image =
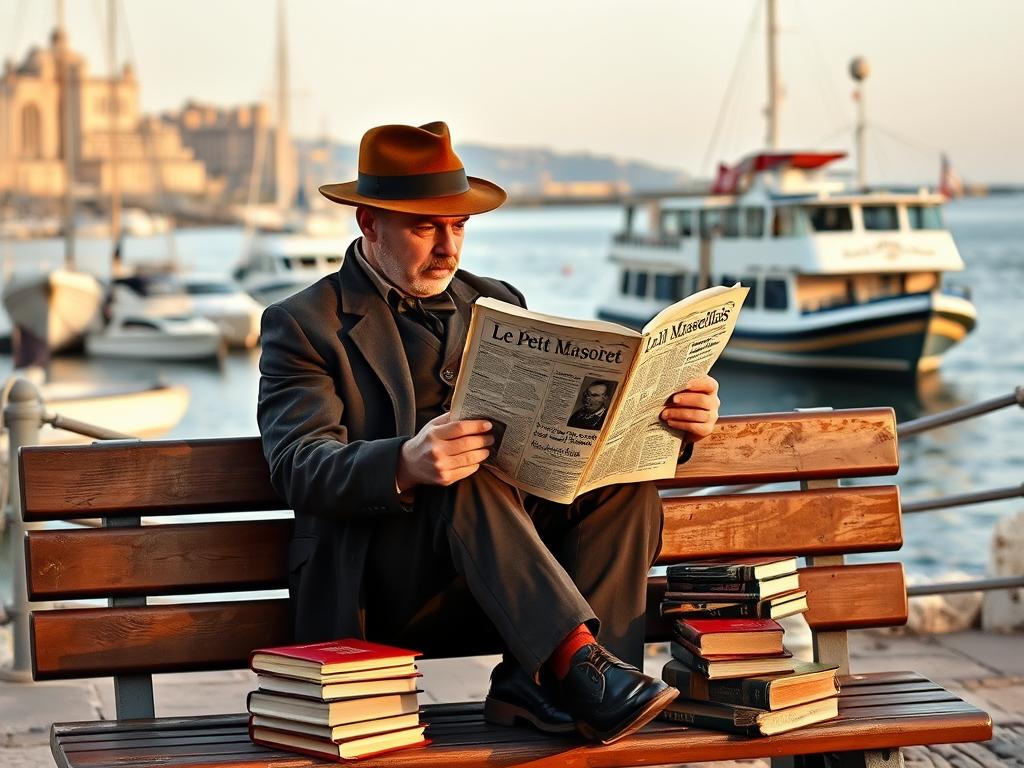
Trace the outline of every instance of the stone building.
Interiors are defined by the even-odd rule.
[[[162,193],[181,195],[205,195],[208,191],[206,169],[189,148],[184,146],[178,128],[172,123],[140,115],[139,84],[131,67],[126,65],[112,84],[110,77],[92,76],[85,58],[67,48],[62,32],[54,31],[48,48],[33,47],[19,65],[6,61],[0,83],[0,194],[10,192],[29,197],[58,197],[65,191],[64,150],[68,137],[74,151],[74,187],[77,197],[101,197],[110,193],[115,173],[123,196],[149,199]],[[69,137],[64,134],[61,64],[66,61],[69,77],[71,120]]]

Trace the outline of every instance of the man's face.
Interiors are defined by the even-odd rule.
[[[585,391],[583,399],[583,408],[589,413],[593,413],[598,411],[605,407],[607,402],[607,386],[603,384],[593,384]]]
[[[369,213],[373,224],[367,229],[365,218],[360,218],[360,224],[369,245],[367,256],[392,283],[408,295],[421,298],[440,294],[448,287],[459,264],[467,216],[454,217],[430,216],[376,210]]]

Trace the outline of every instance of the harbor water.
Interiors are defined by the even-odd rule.
[[[941,370],[915,381],[880,373],[858,376],[784,372],[719,363],[713,372],[720,382],[723,414],[777,411],[814,407],[893,406],[901,421],[1010,392],[1024,380],[1024,195],[959,200],[945,207],[946,221],[968,266],[963,273],[947,275],[948,282],[969,287],[979,315],[976,330],[945,356]],[[609,239],[622,223],[618,208],[589,208],[549,208],[500,211],[469,221],[462,265],[471,271],[507,279],[523,291],[532,309],[566,316],[594,317],[597,305],[613,291],[614,269],[606,257]],[[904,501],[1020,484],[1024,481],[1023,414],[1019,408],[1007,409],[902,441],[899,481]],[[160,363],[98,360],[80,356],[59,356],[52,361],[50,378],[64,381],[150,379],[155,375],[190,388],[191,399],[187,414],[165,437],[189,438],[255,434],[259,350],[231,353],[219,364]],[[902,558],[912,582],[934,579],[953,573],[979,577],[986,572],[994,523],[1000,516],[1018,511],[1023,503],[1019,499],[906,516]],[[226,274],[237,264],[245,236],[239,228],[178,230],[172,243],[181,268]],[[60,241],[0,242],[6,271],[56,267],[62,262]],[[124,258],[128,264],[168,259],[171,242],[162,237],[125,241]],[[109,243],[102,239],[78,241],[78,265],[103,276],[109,272]],[[10,356],[1,356],[0,376],[11,370]],[[874,559],[891,559],[893,554],[883,553]]]

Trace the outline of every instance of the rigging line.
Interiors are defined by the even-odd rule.
[[[728,110],[728,106],[743,59],[748,48],[748,43],[753,34],[760,16],[761,3],[757,0],[754,4],[750,22],[737,51],[733,70],[730,76],[725,93],[720,104],[714,127],[702,162],[700,166],[700,174],[708,173],[708,165],[720,131],[725,114]]]
[[[832,105],[836,110],[840,120],[848,117],[848,110],[838,95],[841,91],[837,84],[819,43],[818,35],[804,6],[803,0],[798,0],[797,4],[800,17],[805,20],[808,32],[806,36],[810,44],[811,50],[821,66],[815,67],[818,76],[817,81],[826,93],[825,101]]]
[[[717,151],[721,155],[728,157],[742,153],[749,145],[741,147],[738,139],[746,122],[741,113],[741,105],[749,103],[747,95],[751,87],[752,78],[744,77],[733,87],[725,106],[725,119],[722,129],[715,138]],[[756,51],[756,47],[753,43],[754,37],[757,33],[759,16],[756,16],[748,34],[748,40],[742,48],[737,63],[739,72],[749,72],[752,66],[750,62]],[[717,172],[711,169],[713,175]]]
[[[907,146],[928,155],[937,154],[941,155],[943,150],[926,144],[909,139],[876,123],[872,122],[870,127],[886,135],[890,138]]]
[[[854,123],[847,123],[847,124],[826,136],[814,142],[810,146],[814,148],[822,147],[840,135],[851,133],[855,125]]]

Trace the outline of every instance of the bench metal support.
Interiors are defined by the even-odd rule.
[[[115,710],[117,719],[151,719],[155,717],[154,695],[151,675],[144,674],[114,675]],[[108,606],[113,607],[124,607],[145,606],[147,602],[145,597],[115,597],[108,599]],[[140,527],[141,517],[131,517],[129,518],[103,518],[103,527]]]

